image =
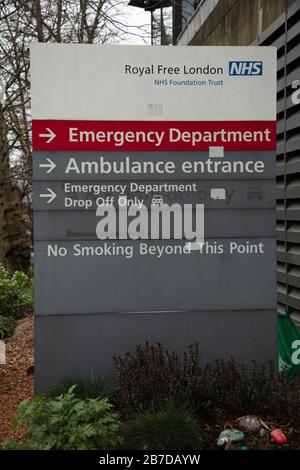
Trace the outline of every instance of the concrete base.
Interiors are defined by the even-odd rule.
[[[248,362],[252,360],[263,362],[268,360],[277,361],[277,312],[273,310],[258,310],[254,311],[232,311],[135,313],[60,315],[36,316],[35,333],[36,343],[35,387],[36,393],[43,393],[48,386],[59,382],[64,378],[76,375],[86,376],[89,372],[105,374],[113,373],[114,367],[113,357],[135,350],[136,345],[146,342],[160,342],[167,348],[176,350],[180,355],[190,343],[198,342],[200,346],[202,364],[208,363],[218,358],[228,359],[232,357],[239,362]]]

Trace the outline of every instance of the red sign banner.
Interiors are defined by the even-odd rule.
[[[276,146],[276,121],[270,121],[140,121],[87,121],[65,120],[33,120],[32,127],[33,150],[68,151],[173,151],[194,151],[207,150],[212,146],[222,146],[226,150],[274,150]]]

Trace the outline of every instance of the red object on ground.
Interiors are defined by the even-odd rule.
[[[273,441],[280,445],[284,445],[287,444],[287,439],[285,435],[284,434],[281,429],[273,429],[275,430],[271,431],[270,435]]]

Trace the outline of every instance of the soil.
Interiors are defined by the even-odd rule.
[[[34,315],[28,315],[18,321],[13,337],[6,341],[6,365],[0,365],[0,450],[2,441],[13,438],[22,439],[22,431],[14,432],[12,425],[12,418],[20,402],[33,396],[34,388]],[[259,434],[251,435],[246,435],[242,444],[238,443],[228,447],[228,450],[238,449],[241,445],[253,449],[269,450],[270,449],[300,449],[300,439],[298,430],[288,425],[272,422],[272,417],[263,417],[264,423],[267,423],[267,428],[273,429],[278,426],[283,430],[288,440],[288,445],[282,447],[278,446],[270,440],[268,431],[262,438]],[[202,442],[203,448],[210,449],[217,449],[216,441],[220,432],[225,429],[229,429],[236,426],[236,416],[225,416],[222,410],[216,411],[216,419],[202,425]]]
[[[33,396],[33,388],[34,340],[34,315],[29,315],[17,321],[17,325],[13,337],[6,341],[6,365],[0,365],[0,448],[2,442],[11,438],[21,438],[21,432],[15,433],[12,427],[12,417],[19,403],[24,400]]]

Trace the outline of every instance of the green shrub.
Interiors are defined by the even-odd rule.
[[[3,446],[7,449],[52,450],[101,450],[112,449],[119,445],[120,441],[119,432],[119,426],[116,413],[112,411],[112,406],[106,399],[95,399],[81,400],[74,397],[74,386],[67,393],[52,399],[39,396],[21,403],[13,421],[15,428],[25,427],[27,431],[23,442],[19,444],[16,440],[6,441]]]
[[[15,323],[15,322],[14,318],[10,317],[5,317],[7,316],[0,315],[0,339],[2,340],[12,335],[14,331]]]
[[[116,379],[113,375],[108,377],[99,375],[90,375],[92,376],[82,377],[76,376],[72,377],[68,377],[58,384],[50,386],[45,395],[49,397],[54,397],[66,393],[73,385],[77,385],[73,392],[75,397],[83,399],[91,398],[91,399],[100,397],[103,398],[111,398],[116,390]]]
[[[33,310],[33,281],[22,272],[17,271],[13,274],[11,274],[4,268],[0,264],[0,315],[10,316]]]
[[[200,448],[200,427],[197,421],[189,411],[181,407],[172,404],[168,404],[157,410],[148,411],[134,419],[130,420],[123,425],[122,432],[124,440],[123,445],[124,449],[133,450],[196,450]]]

